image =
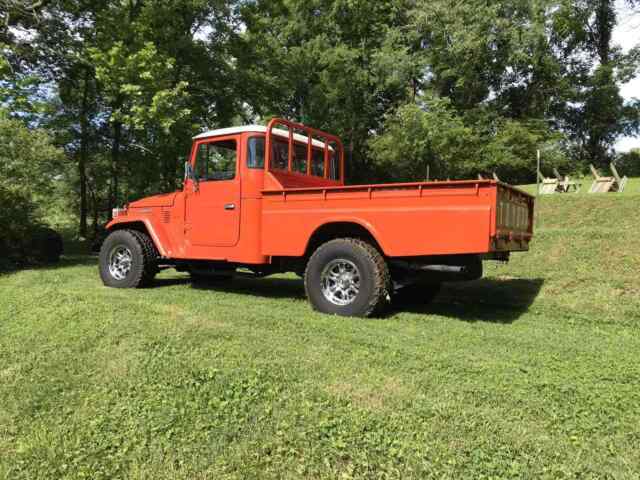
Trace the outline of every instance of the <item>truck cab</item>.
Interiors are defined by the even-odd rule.
[[[305,278],[305,288],[313,307],[322,312],[365,317],[379,311],[396,293],[416,290],[422,298],[431,298],[444,281],[472,280],[482,275],[482,259],[506,259],[511,251],[527,251],[532,235],[533,199],[529,195],[500,182],[480,180],[471,181],[345,186],[344,148],[338,136],[282,119],[274,119],[266,126],[253,125],[214,130],[195,136],[181,191],[140,199],[114,211],[100,254],[100,274],[106,286],[123,288],[150,285],[157,272],[169,267],[190,273],[194,281],[229,281],[238,268],[259,276],[292,271]]]

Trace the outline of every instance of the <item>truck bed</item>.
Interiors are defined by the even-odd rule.
[[[473,180],[350,186],[326,186],[299,188],[270,189],[262,192],[262,250],[265,255],[280,256],[300,256],[304,254],[308,240],[318,229],[327,224],[355,223],[369,231],[388,257],[408,257],[432,255],[479,254],[528,250],[532,236],[534,199],[531,195],[509,185],[491,180]]]

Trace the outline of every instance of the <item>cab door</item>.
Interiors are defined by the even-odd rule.
[[[221,137],[215,139],[205,140],[197,144],[196,148],[193,168],[197,181],[186,197],[185,226],[185,237],[192,246],[213,247],[228,247],[235,246],[239,240],[240,229],[241,187],[238,164],[239,152],[239,142],[237,137]]]

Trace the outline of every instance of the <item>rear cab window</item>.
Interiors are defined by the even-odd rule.
[[[248,139],[248,144],[247,167],[251,169],[263,169],[265,160],[265,138],[262,136],[253,136]],[[272,152],[271,169],[288,171],[288,166],[289,146],[288,141],[284,140],[275,139],[272,144]],[[306,175],[308,171],[307,160],[307,145],[296,141],[294,144],[294,154],[293,159],[292,172]],[[314,145],[312,149],[311,165],[310,174],[313,176],[323,178],[325,174],[324,149],[318,147]],[[339,162],[335,150],[332,148],[329,149],[329,178],[333,180],[339,180],[340,176],[339,171]]]

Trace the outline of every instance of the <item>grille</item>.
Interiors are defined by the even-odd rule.
[[[165,210],[160,213],[161,218],[161,222],[164,223],[170,223],[171,219],[171,215],[169,210]]]

